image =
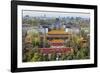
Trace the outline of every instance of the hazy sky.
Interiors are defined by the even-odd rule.
[[[82,13],[68,12],[69,13],[65,12],[47,12],[43,11],[45,12],[41,11],[23,11],[23,16],[27,15],[35,17],[38,16],[42,16],[46,15],[48,17],[60,17],[58,16],[63,17],[76,17],[89,18],[90,16],[90,14],[88,13]]]

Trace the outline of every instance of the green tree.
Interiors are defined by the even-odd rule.
[[[51,58],[52,61],[56,60],[56,53],[52,53]]]
[[[42,55],[38,53],[34,53],[34,55],[31,60],[32,62],[41,61],[42,57]]]

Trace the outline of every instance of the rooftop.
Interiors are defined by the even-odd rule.
[[[52,30],[48,32],[48,35],[56,34],[57,36],[57,34],[60,35],[69,35],[71,33],[67,32],[63,31],[65,30],[59,29],[55,29],[57,30]]]
[[[54,39],[48,42],[52,43],[64,43],[64,40],[60,39]]]

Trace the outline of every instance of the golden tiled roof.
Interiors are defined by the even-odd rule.
[[[68,32],[63,31],[65,30],[52,30],[48,32],[49,36],[51,34],[61,34],[59,35],[64,34],[71,34]]]
[[[60,39],[54,39],[48,42],[52,43],[64,43],[64,40]]]

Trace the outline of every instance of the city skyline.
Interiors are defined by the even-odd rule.
[[[55,18],[60,17],[75,17],[88,18],[89,19],[90,18],[90,14],[88,13],[81,13],[77,12],[79,13],[69,12],[54,12],[40,11],[32,11],[26,10],[28,11],[22,11],[23,15],[23,17],[27,15],[33,17],[41,17],[45,16],[48,17],[57,17]]]

